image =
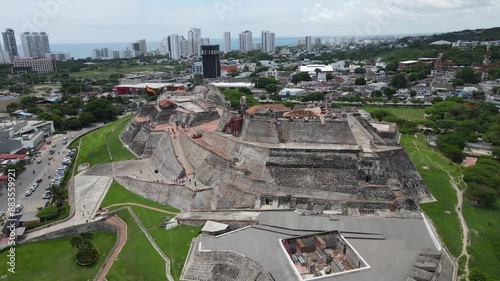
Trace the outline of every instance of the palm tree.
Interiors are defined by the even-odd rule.
[[[316,75],[316,79],[318,79],[319,74],[322,72],[321,69],[317,68],[315,69]]]

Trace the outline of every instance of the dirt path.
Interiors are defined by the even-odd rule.
[[[109,271],[121,250],[126,242],[127,238],[127,225],[121,220],[118,217],[114,216],[107,219],[106,223],[112,225],[118,226],[118,232],[117,237],[118,239],[115,245],[112,249],[112,251],[107,257],[103,265],[94,279],[96,281],[106,280],[105,277]]]
[[[445,169],[440,165],[431,159],[430,157],[426,156],[429,160],[429,161],[433,163],[448,175],[450,179],[450,182],[457,195],[457,204],[455,210],[459,218],[462,231],[462,250],[460,256],[456,258],[457,263],[461,257],[465,256],[466,260],[465,265],[465,280],[469,281],[469,261],[471,257],[467,250],[467,246],[469,245],[469,230],[465,219],[462,212],[463,202],[463,195],[465,190],[461,190],[459,186],[460,183],[463,182],[463,176],[460,177],[459,182],[456,182],[454,177]],[[417,151],[421,151],[418,146],[414,140],[413,142]],[[417,138],[417,135],[414,136]]]
[[[119,203],[121,204],[116,204],[109,206],[105,207],[105,209],[107,209],[115,207],[130,206],[136,206],[152,210],[167,214],[176,215],[180,214],[179,213],[171,212],[156,208],[140,204],[134,203]]]

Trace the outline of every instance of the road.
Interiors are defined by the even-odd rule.
[[[42,198],[51,181],[48,177],[49,175],[53,177],[57,169],[62,166],[62,162],[68,151],[67,147],[74,137],[75,139],[91,130],[95,129],[104,125],[105,124],[97,124],[93,126],[76,132],[69,132],[65,135],[56,135],[48,139],[52,141],[51,145],[44,144],[39,151],[41,155],[36,158],[42,160],[42,163],[37,164],[37,160],[34,160],[32,164],[26,166],[26,170],[16,179],[16,204],[22,204],[24,207],[23,213],[37,212],[37,207],[44,207],[47,201]],[[5,212],[8,215],[7,211],[8,207],[7,189],[2,189],[0,195],[0,210]],[[40,185],[30,196],[26,196],[25,193],[38,179],[43,179]],[[68,137],[68,143],[65,145],[62,144],[64,137]],[[49,151],[54,149],[55,153],[51,155]],[[53,156],[53,160],[49,161],[49,156]]]

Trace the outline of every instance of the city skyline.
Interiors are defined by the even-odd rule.
[[[258,0],[251,2],[220,0],[205,3],[199,0],[185,2],[165,3],[155,0],[142,1],[132,0],[99,2],[95,0],[87,1],[85,5],[70,1],[53,0],[42,2],[31,0],[21,0],[0,11],[0,28],[14,28],[17,37],[24,32],[36,32],[45,31],[51,35],[51,43],[98,43],[131,41],[137,38],[144,38],[151,41],[158,41],[169,34],[183,34],[192,26],[202,27],[205,38],[221,38],[225,30],[237,35],[243,30],[250,30],[256,34],[264,30],[273,30],[278,37],[300,37],[309,35],[315,37],[339,36],[388,35],[447,32],[456,30],[492,27],[498,25],[496,15],[500,9],[500,0],[469,1],[461,0],[446,0],[436,1],[418,0],[409,2],[397,0],[378,0],[366,2],[361,0],[333,1],[318,0],[312,3],[291,3],[280,0],[269,3]],[[148,21],[144,21],[141,17],[120,17],[120,15],[130,13],[148,15]],[[175,11],[166,18],[162,16],[166,10]],[[185,20],[189,18],[189,24],[181,25]]]

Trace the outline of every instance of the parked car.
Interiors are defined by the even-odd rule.
[[[55,152],[55,150],[49,150],[49,151],[50,154],[54,154]]]
[[[66,140],[64,141],[68,140],[68,137],[64,137],[63,140]]]
[[[42,198],[45,199],[50,199],[51,196],[51,192],[47,191],[49,192],[46,192],[44,193]]]
[[[50,156],[48,158],[49,161],[53,160],[53,158],[54,157]]]
[[[40,184],[43,180],[42,178],[41,178],[37,180],[36,183]]]
[[[39,158],[37,161],[37,164],[41,164],[42,162],[41,158],[40,160]]]
[[[25,192],[26,197],[27,196],[30,196],[33,192],[31,189]]]
[[[48,146],[49,145],[52,143],[49,139],[47,142]]]
[[[24,208],[24,206],[20,204],[19,204],[15,206],[15,213],[20,213]]]
[[[67,141],[65,140],[61,143],[64,145],[68,144],[67,143]]]

